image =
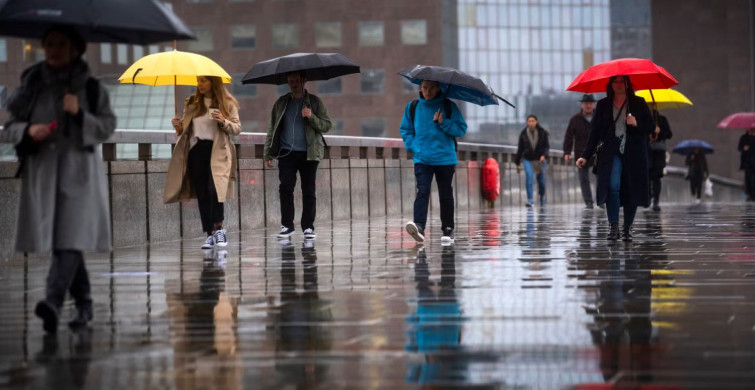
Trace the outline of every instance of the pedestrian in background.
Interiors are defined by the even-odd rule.
[[[541,206],[546,205],[546,195],[545,172],[547,165],[546,158],[549,152],[549,132],[539,125],[536,115],[529,115],[527,118],[527,125],[520,134],[516,156],[514,161],[517,167],[517,173],[521,173],[521,165],[523,164],[525,168],[527,200],[526,207],[531,207],[534,205],[533,192],[533,182],[536,175],[538,186],[539,201]]]
[[[661,179],[664,175],[664,169],[666,165],[667,152],[666,151],[666,141],[672,137],[672,132],[667,118],[654,109],[654,117],[657,118],[654,132],[649,135],[649,173],[652,204],[652,211],[660,211],[659,200],[661,192]]]
[[[428,209],[433,176],[435,177],[439,194],[441,221],[441,242],[450,243],[455,240],[454,203],[452,180],[458,163],[455,138],[465,135],[468,126],[456,104],[446,98],[437,82],[422,80],[420,87],[419,97],[416,103],[411,102],[407,103],[400,128],[400,132],[406,149],[413,153],[414,169],[416,184],[416,196],[413,209],[413,220],[404,225],[406,230],[417,242],[424,242]]]
[[[264,157],[268,168],[272,168],[274,159],[278,159],[279,169],[279,191],[281,214],[281,226],[278,238],[288,238],[295,232],[294,225],[295,208],[294,203],[294,192],[298,172],[301,179],[301,187],[303,202],[301,226],[305,239],[316,239],[314,223],[316,216],[316,178],[319,162],[324,156],[325,144],[323,135],[333,127],[323,100],[305,90],[306,75],[300,72],[292,72],[287,75],[287,82],[291,92],[278,98],[273,107],[267,131],[264,149]]]
[[[584,94],[581,100],[581,110],[571,118],[567,127],[564,143],[564,159],[568,164],[572,158],[572,151],[576,155],[583,151],[591,129],[591,122],[593,117],[595,105],[595,100],[593,94]],[[583,200],[587,209],[593,209],[593,199],[590,181],[590,171],[593,163],[589,162],[582,168],[578,168],[578,176]]]
[[[748,202],[755,202],[755,128],[750,128],[746,133],[741,136],[738,145],[738,149],[741,153],[740,164],[740,169],[745,171],[745,185]]]
[[[235,191],[237,157],[235,146],[230,136],[239,134],[241,130],[238,112],[238,102],[223,85],[221,77],[212,76],[198,76],[196,92],[185,100],[183,115],[172,119],[171,123],[179,136],[170,161],[165,185],[164,202],[168,203],[196,198],[203,230],[208,235],[201,248],[205,249],[222,248],[227,246],[227,232],[223,226],[225,200],[234,197]]]
[[[703,182],[707,179],[709,175],[707,161],[705,155],[700,148],[694,148],[692,152],[685,158],[685,164],[688,168],[687,178],[690,182],[690,190],[695,203],[699,204],[701,201],[703,186]]]
[[[575,164],[581,169],[596,152],[599,143],[602,144],[597,159],[598,176],[596,200],[599,206],[605,203],[609,227],[608,240],[615,241],[619,239],[619,231],[618,227],[620,207],[624,207],[624,219],[622,239],[627,242],[632,241],[632,227],[638,206],[646,207],[650,204],[648,166],[648,137],[653,131],[654,123],[650,109],[643,98],[635,96],[630,79],[626,76],[614,76],[609,79],[606,92],[607,96],[597,103],[592,123],[592,129],[584,151]]]
[[[8,100],[7,107],[11,118],[5,125],[0,140],[16,144],[17,150],[25,149],[21,172],[21,189],[15,250],[22,252],[53,253],[45,289],[46,298],[36,304],[35,314],[43,320],[43,329],[49,333],[56,333],[61,308],[68,290],[75,301],[76,313],[69,327],[83,327],[94,318],[89,277],[84,261],[83,251],[112,251],[111,242],[108,184],[98,146],[112,135],[116,126],[116,119],[111,109],[107,92],[97,80],[91,77],[89,66],[82,58],[87,44],[77,31],[69,27],[57,26],[49,28],[43,35],[44,61],[31,66],[23,72],[20,86]]]

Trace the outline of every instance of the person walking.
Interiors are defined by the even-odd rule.
[[[659,114],[658,110],[653,110],[655,119],[657,118],[654,132],[649,135],[649,173],[652,203],[652,211],[660,211],[659,200],[661,192],[661,179],[664,175],[664,169],[666,165],[666,141],[672,137],[672,132],[670,128],[669,123],[666,117]]]
[[[279,170],[279,191],[281,214],[281,227],[278,238],[289,238],[294,232],[294,191],[298,172],[301,178],[301,187],[303,202],[301,225],[305,239],[316,239],[314,223],[316,216],[316,178],[319,161],[324,157],[325,145],[324,136],[332,127],[327,108],[322,100],[305,89],[306,75],[300,71],[287,74],[287,82],[291,92],[279,97],[273,106],[264,146],[264,157],[268,168],[274,168],[273,160],[278,158]]]
[[[172,118],[171,122],[178,136],[168,169],[164,194],[164,202],[169,203],[196,198],[203,230],[207,235],[201,249],[225,248],[228,243],[226,230],[223,226],[224,218],[224,204],[226,199],[233,198],[235,193],[236,171],[237,162],[235,145],[229,136],[238,135],[241,131],[238,110],[238,102],[223,85],[221,77],[211,76],[198,76],[195,93],[186,99],[182,116]]]
[[[745,171],[745,185],[748,202],[755,202],[755,127],[749,129],[746,133],[741,136],[738,145],[738,149],[741,153],[740,164],[740,169]]]
[[[417,242],[425,242],[425,231],[433,175],[437,183],[440,204],[442,243],[450,243],[455,240],[454,203],[452,180],[458,163],[456,151],[456,138],[464,136],[468,127],[457,105],[446,98],[437,82],[422,80],[420,87],[419,98],[407,104],[400,128],[400,132],[406,149],[413,153],[414,169],[416,184],[416,194],[413,210],[413,221],[406,222],[405,229]]]
[[[605,204],[609,226],[608,240],[615,241],[619,239],[619,231],[618,227],[620,206],[624,208],[624,220],[622,238],[625,242],[633,241],[632,228],[638,205],[646,207],[650,204],[649,189],[648,152],[648,137],[653,131],[653,118],[648,106],[643,98],[635,96],[629,76],[612,76],[606,86],[606,97],[597,102],[589,138],[580,158],[576,162],[577,167],[582,168],[597,151],[599,143],[601,144],[597,159],[598,176],[596,200],[598,205]]]
[[[583,150],[589,135],[596,102],[592,94],[584,94],[581,100],[581,111],[573,116],[570,120],[568,124],[564,141],[564,159],[568,164],[572,159],[572,152],[576,155]],[[593,165],[589,162],[582,168],[578,168],[578,176],[583,200],[587,209],[593,209],[593,199],[590,181],[590,171]]]
[[[521,166],[523,162],[526,178],[526,182],[527,200],[526,207],[531,207],[534,205],[533,196],[533,180],[536,175],[538,186],[538,190],[540,205],[542,206],[546,205],[545,171],[547,164],[546,158],[549,152],[549,132],[540,126],[536,115],[529,115],[527,118],[527,125],[520,134],[516,156],[514,161],[517,167],[517,173],[521,173]]]
[[[75,301],[76,312],[69,324],[72,328],[84,326],[93,319],[93,312],[90,282],[83,255],[84,251],[112,251],[109,206],[108,184],[98,146],[112,135],[116,126],[116,119],[111,109],[107,92],[103,86],[91,76],[89,67],[82,57],[86,50],[86,42],[75,29],[63,26],[53,26],[43,34],[42,41],[44,60],[26,69],[22,74],[20,87],[8,98],[7,107],[11,117],[0,133],[0,140],[15,144],[20,160],[21,191],[15,249],[20,252],[53,253],[46,283],[45,298],[36,304],[35,313],[43,322],[43,329],[51,335],[57,331],[60,312],[68,291]]]
[[[709,175],[706,156],[699,148],[694,148],[692,152],[685,158],[685,164],[688,168],[687,178],[690,182],[690,190],[695,204],[699,204],[701,201],[703,186],[703,182],[707,179]]]

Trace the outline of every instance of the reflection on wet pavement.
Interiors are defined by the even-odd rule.
[[[0,386],[14,388],[404,388],[470,385],[482,388],[587,389],[630,388],[752,388],[755,383],[755,206],[705,204],[697,206],[666,206],[660,215],[640,211],[635,227],[636,242],[607,244],[604,210],[584,211],[574,206],[550,206],[538,209],[511,208],[459,215],[457,219],[457,242],[451,246],[440,245],[437,221],[427,227],[431,241],[419,247],[403,231],[403,220],[385,218],[318,225],[317,241],[304,241],[300,234],[279,242],[272,229],[231,236],[231,245],[223,251],[200,251],[201,238],[119,249],[112,254],[87,255],[95,303],[95,317],[91,327],[74,332],[61,326],[56,336],[45,336],[32,305],[43,296],[48,260],[37,257],[0,264]],[[73,314],[73,306],[67,302],[63,317]]]

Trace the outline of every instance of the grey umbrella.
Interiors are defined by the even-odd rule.
[[[310,81],[321,80],[327,80],[336,77],[360,72],[359,66],[346,56],[336,53],[297,53],[268,60],[255,64],[242,79],[242,84],[270,84],[279,85],[287,83],[287,73],[298,71],[304,72],[306,79]]]
[[[497,98],[515,109],[515,106],[494,93],[492,89],[480,79],[474,76],[453,68],[436,66],[422,65],[416,65],[402,70],[398,74],[404,77],[411,82],[419,85],[424,80],[438,82],[446,96],[449,98],[461,100],[483,106],[488,105],[498,105]]]
[[[195,39],[194,34],[175,14],[159,1],[152,0],[0,0],[0,35],[24,38],[41,38],[48,27],[55,25],[65,25],[75,28],[87,42],[119,42],[143,45],[173,40]]]

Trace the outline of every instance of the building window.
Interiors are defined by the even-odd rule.
[[[7,62],[7,40],[5,39],[0,39],[0,62]]]
[[[299,47],[299,29],[297,24],[287,24],[277,24],[273,25],[272,35],[273,47],[275,49],[295,49]]]
[[[148,48],[149,54],[154,54],[159,53],[159,51],[160,49],[158,45],[150,45]]]
[[[111,64],[112,62],[112,44],[108,43],[101,43],[100,46],[100,62],[104,64]]]
[[[332,127],[328,133],[330,135],[344,135],[344,121],[341,119],[333,119],[331,118]]]
[[[333,22],[331,23],[315,23],[315,41],[317,47],[339,47],[342,45],[341,22]]]
[[[361,89],[362,93],[375,94],[381,93],[384,91],[385,71],[381,69],[382,70],[363,70],[361,73]]]
[[[232,92],[235,98],[253,98],[257,96],[257,85],[253,84],[242,84],[243,74],[233,74],[232,77]]]
[[[369,21],[371,22],[359,22],[359,33],[358,37],[360,46],[382,46],[384,43],[384,26],[382,22]]]
[[[278,96],[282,96],[292,91],[290,89],[288,85],[288,84],[282,84],[276,86],[276,93]]]
[[[368,137],[385,137],[386,133],[386,129],[385,118],[363,118],[361,121],[361,127],[362,135]]]
[[[401,40],[403,44],[410,45],[422,45],[427,44],[427,24],[425,20],[406,20],[401,22]]]
[[[37,62],[45,60],[44,51],[41,46],[41,42],[38,40],[24,40],[23,44],[24,48],[24,60],[27,62]]]
[[[318,92],[321,94],[340,94],[342,91],[342,85],[341,78],[337,77],[329,80],[319,81],[318,84]]]
[[[402,86],[402,91],[405,93],[418,93],[419,89],[419,85],[413,83],[404,77],[402,76],[398,78],[402,79],[401,80]]]
[[[128,64],[128,46],[125,44],[117,44],[117,62],[119,65],[123,65]]]
[[[246,121],[241,121],[241,124],[242,132],[259,132],[260,123],[259,121],[249,120],[244,120]]]
[[[144,56],[144,49],[143,47],[138,45],[135,45],[131,48],[133,48],[133,57],[134,61],[136,61]]]
[[[252,49],[256,47],[256,33],[254,25],[238,25],[229,27],[231,40],[231,49]]]
[[[208,27],[191,27],[197,38],[197,41],[188,41],[188,51],[193,52],[212,51],[214,47],[213,40],[213,33],[212,28]]]

